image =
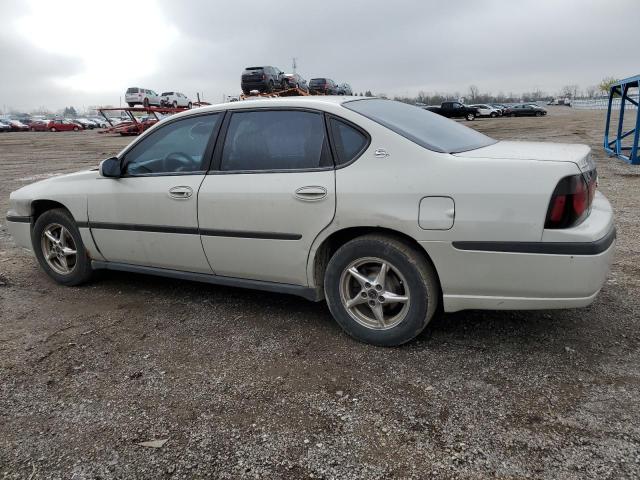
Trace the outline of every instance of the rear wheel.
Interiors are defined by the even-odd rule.
[[[267,91],[268,92],[270,93],[273,92],[274,88],[274,84],[273,80],[270,80],[268,84]]]
[[[497,116],[498,115],[494,112],[493,111],[490,115],[491,118],[496,118]]]
[[[191,109],[193,105],[192,106],[192,102],[189,102],[187,106],[188,109]]]
[[[469,121],[473,121],[475,118],[476,117],[474,113],[468,113],[466,116],[466,120]]]
[[[84,246],[78,229],[69,212],[64,209],[54,209],[43,213],[36,221],[31,234],[33,248],[38,262],[48,275],[59,283],[70,286],[78,285],[87,281],[91,277],[92,271],[89,257]]]
[[[55,132],[58,130],[54,127],[51,127],[50,130],[51,132]]]
[[[32,127],[29,129],[33,132],[37,131],[36,130],[34,127]]]
[[[73,127],[73,131],[79,131],[79,127],[75,126],[77,127]]]
[[[174,109],[175,108],[178,108],[178,104],[177,101],[174,101],[172,105]]]
[[[535,116],[536,115],[538,117],[542,116],[542,112],[536,112]]]
[[[435,271],[421,253],[398,239],[380,235],[367,235],[353,240],[342,246],[333,256],[328,264],[324,282],[325,292],[329,309],[340,326],[350,335],[358,340],[380,346],[393,346],[405,343],[415,338],[426,326],[436,311],[439,298],[439,287]]]
[[[143,101],[143,105],[145,108],[149,108],[150,104],[148,97],[147,99],[146,97]]]
[[[131,108],[133,108],[135,105],[135,103],[128,102],[128,106]]]

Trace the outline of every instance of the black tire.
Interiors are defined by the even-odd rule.
[[[510,117],[515,118],[517,115],[514,113],[510,114]]]
[[[544,114],[541,112],[536,112],[536,114],[534,114],[538,117],[542,116]]]
[[[50,130],[51,132],[55,132],[58,130],[54,127],[51,127]]]
[[[78,128],[77,126],[73,128],[73,131],[79,131],[79,126]]]
[[[178,108],[178,104],[177,101],[174,101],[172,105],[173,108]]]
[[[133,103],[129,102],[128,105],[131,109],[132,108],[135,106],[135,103]]]
[[[421,333],[433,317],[439,304],[440,288],[434,268],[421,252],[399,239],[384,235],[371,234],[356,238],[339,248],[331,258],[327,267],[324,280],[325,294],[330,311],[338,323],[349,335],[362,342],[380,346],[397,346],[410,341]],[[406,312],[399,323],[387,329],[374,329],[356,321],[349,312],[341,299],[341,285],[344,271],[356,260],[374,257],[388,263],[404,277],[406,282],[402,288],[409,288],[404,292],[410,298]]]
[[[465,118],[466,118],[467,121],[471,121],[475,120],[476,116],[474,113],[468,113]]]
[[[92,274],[91,262],[83,243],[77,226],[70,213],[65,209],[60,208],[47,211],[38,217],[32,229],[31,236],[32,244],[35,255],[40,265],[49,276],[58,283],[68,286],[75,286],[86,282],[91,278]],[[76,259],[74,265],[69,274],[61,274],[55,271],[45,260],[42,245],[42,239],[44,230],[52,224],[62,225],[68,231],[72,238],[76,248]]]
[[[188,109],[191,109],[193,105],[192,106],[192,102],[189,102],[187,106]]]
[[[270,80],[267,87],[267,92],[269,93],[273,92],[274,88],[274,84],[273,80]]]
[[[491,118],[495,118],[497,117],[497,113],[494,112],[493,111],[490,115]]]
[[[149,108],[150,104],[148,97],[147,99],[146,97],[143,101],[143,105],[145,108]]]

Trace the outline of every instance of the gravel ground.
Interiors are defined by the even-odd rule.
[[[401,348],[383,349],[356,343],[340,331],[323,303],[316,304],[294,297],[121,273],[105,273],[87,287],[67,288],[54,284],[39,270],[34,259],[14,246],[3,223],[0,227],[0,479],[88,478],[300,478],[613,479],[640,477],[640,356],[639,352],[640,236],[640,169],[606,157],[600,145],[605,113],[557,107],[545,118],[489,119],[467,124],[497,138],[579,142],[591,144],[598,162],[601,188],[615,206],[619,236],[617,257],[608,281],[593,306],[580,310],[520,312],[461,312],[436,319],[418,340]],[[117,151],[130,140],[90,132],[0,134],[0,212],[7,209],[9,192],[40,178],[92,166]],[[159,449],[138,445],[149,440],[167,440]]]

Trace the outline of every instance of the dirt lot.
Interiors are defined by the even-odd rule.
[[[547,118],[487,119],[468,124],[497,138],[579,142],[591,144],[598,161],[601,189],[615,206],[619,236],[617,257],[613,270],[597,301],[588,309],[568,311],[506,312],[463,312],[438,318],[417,341],[398,349],[381,349],[357,343],[339,331],[325,306],[293,297],[113,272],[80,289],[56,286],[39,270],[34,259],[15,248],[3,223],[0,229],[0,478],[122,478],[457,478],[619,479],[640,477],[640,302],[640,169],[606,157],[600,145],[605,113],[555,108]],[[0,211],[7,211],[9,191],[46,176],[94,166],[130,140],[89,132],[0,134]],[[137,443],[154,439],[169,439],[161,449],[142,447]]]

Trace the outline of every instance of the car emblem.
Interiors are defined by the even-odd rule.
[[[385,149],[379,148],[375,150],[374,155],[377,158],[384,158],[389,156],[389,154]]]

